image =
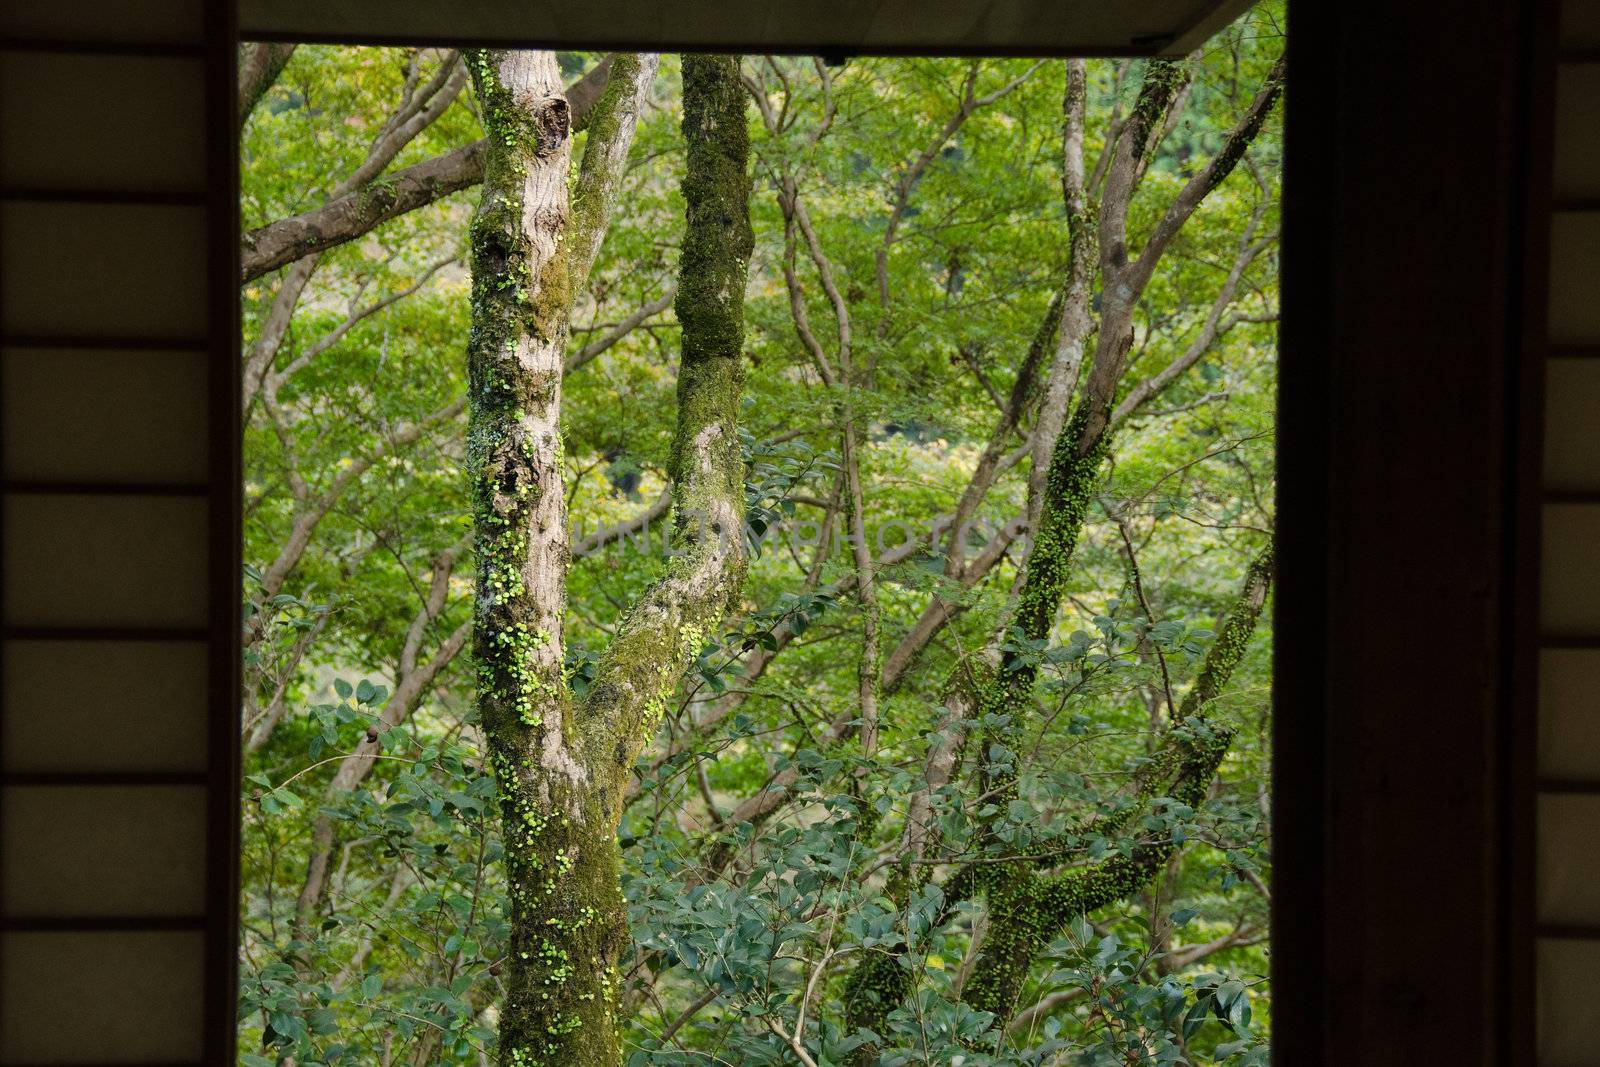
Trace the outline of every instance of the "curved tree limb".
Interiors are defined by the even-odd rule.
[[[435,121],[448,109],[464,85],[465,75],[456,53],[449,51],[439,69],[425,85],[420,85],[419,57],[414,56],[402,98],[373,139],[361,164],[333,188],[332,195],[336,199],[357,189],[383,170],[409,142]],[[285,338],[299,300],[318,264],[319,257],[315,254],[297,257],[282,279],[260,333],[247,352],[243,376],[243,404],[247,411],[257,392],[266,385],[275,360]]]
[[[564,367],[565,373],[570,373],[607,351],[648,319],[672,306],[676,296],[676,284],[668,286],[662,296],[636,309],[604,334],[567,357]]]
[[[324,205],[249,231],[241,241],[241,284],[301,258],[357,239],[387,221],[483,181],[486,141],[480,140],[398,171],[384,179],[335,195]],[[608,57],[567,89],[573,131],[585,130],[589,116],[607,84],[612,59]]]
[[[297,46],[293,43],[257,42],[240,46],[237,93],[238,125],[242,129],[259,102],[275,83],[292,56]]]
[[[1043,876],[1026,863],[999,865],[986,874],[991,919],[980,957],[962,996],[974,1009],[994,1012],[1002,1020],[1010,1019],[1032,962],[1071,921],[1139,891],[1180,847],[1171,837],[1159,836],[1136,843],[1127,855],[1116,855],[1091,866]],[[1206,653],[1196,680],[1179,707],[1178,721],[1168,732],[1162,746],[1138,776],[1138,795],[1146,808],[1166,797],[1194,810],[1201,805],[1232,739],[1229,730],[1204,722],[1204,714],[1240,664],[1265,605],[1273,577],[1274,553],[1269,546],[1248,567],[1241,587]]]

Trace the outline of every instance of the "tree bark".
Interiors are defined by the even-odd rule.
[[[259,42],[240,46],[237,95],[238,123],[242,129],[258,103],[275,82],[288,63],[297,46],[292,43]]]
[[[1039,872],[1028,860],[992,865],[981,875],[988,898],[990,921],[980,956],[962,996],[974,1009],[993,1012],[1004,1026],[1014,1013],[1032,962],[1075,919],[1136,893],[1152,879],[1179,847],[1171,838],[1159,836],[1136,844],[1127,855],[1118,855],[1094,865],[1051,875]],[[1232,738],[1225,728],[1204,722],[1205,709],[1223,688],[1242,659],[1266,601],[1273,574],[1273,553],[1270,546],[1250,564],[1241,589],[1206,653],[1198,677],[1182,703],[1179,721],[1167,731],[1162,745],[1137,777],[1138,806],[1116,819],[1119,829],[1131,823],[1135,812],[1147,811],[1157,798],[1170,798],[1194,809],[1202,803]]]
[[[359,238],[384,222],[483,181],[488,140],[484,138],[335,196],[323,205],[250,231],[241,240],[241,285],[301,258]],[[572,133],[586,128],[591,112],[607,86],[612,60],[608,57],[566,90]]]
[[[473,324],[469,345],[470,413],[468,441],[479,571],[474,618],[480,713],[499,790],[510,904],[510,937],[498,1050],[501,1067],[616,1067],[622,1061],[617,1021],[618,962],[629,941],[616,835],[628,774],[679,676],[725,612],[743,574],[743,464],[736,420],[742,383],[743,299],[751,247],[747,142],[736,58],[684,58],[687,220],[677,300],[683,338],[672,468],[676,554],[666,572],[625,615],[598,666],[586,701],[575,700],[562,674],[567,544],[560,433],[560,386],[573,290],[584,280],[601,239],[655,57],[615,56],[606,92],[596,106],[575,197],[567,197],[571,116],[551,53],[482,52],[469,59],[485,118],[484,193],[472,226]]]

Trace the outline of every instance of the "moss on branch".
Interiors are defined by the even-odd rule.
[[[683,185],[686,219],[675,308],[683,333],[677,389],[678,412],[669,472],[674,480],[673,560],[624,618],[597,668],[583,713],[593,767],[612,782],[613,801],[620,806],[624,776],[661,715],[679,676],[726,612],[741,585],[745,566],[743,460],[737,421],[743,384],[744,296],[753,241],[749,217],[750,175],[745,93],[739,81],[738,57],[693,55],[683,57],[683,132],[688,154]]]

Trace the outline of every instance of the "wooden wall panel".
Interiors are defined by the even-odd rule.
[[[5,787],[0,814],[0,846],[8,860],[0,872],[0,909],[15,920],[46,916],[197,916],[205,914],[206,800],[204,784],[13,785]],[[83,878],[81,873],[99,868],[113,873],[113,877]]]
[[[1573,781],[1600,781],[1600,687],[1595,680],[1600,677],[1600,648],[1547,648],[1539,655],[1539,721],[1538,762],[1540,773],[1550,779]]]
[[[0,1002],[0,1064],[103,1066],[110,1064],[205,1064],[210,1067],[226,1061],[205,1058],[203,1017],[207,998],[202,979],[206,946],[203,932],[191,930],[122,931],[95,929],[75,931],[46,930],[0,932],[0,957],[6,961],[7,995]]]
[[[1558,71],[1554,164],[1554,192],[1559,197],[1600,197],[1600,141],[1589,134],[1600,125],[1600,64],[1566,63]]]
[[[1538,945],[1537,964],[1540,986],[1544,990],[1537,1021],[1538,1042],[1541,1052],[1540,1067],[1592,1067],[1596,1063],[1593,1015],[1593,976],[1600,971],[1600,942],[1566,939],[1542,939]]]
[[[205,129],[204,61],[184,56],[142,56],[14,51],[0,55],[0,123],[6,131],[6,153],[0,157],[0,184],[17,189],[76,189],[199,195],[204,193]]]
[[[1552,491],[1575,493],[1600,493],[1600,359],[1552,358],[1548,360],[1544,436],[1544,468],[1545,486]]]
[[[1573,51],[1583,51],[1600,49],[1600,0],[1563,0],[1560,27],[1561,43],[1563,48]]]
[[[63,49],[80,53],[138,51],[141,46],[175,50],[184,46],[197,54],[207,43],[207,0],[140,0],[136,9],[124,0],[65,0],[61,2],[12,2],[0,6],[0,35],[8,39],[70,47]]]
[[[145,340],[204,337],[207,319],[205,210],[188,205],[67,203],[13,197],[0,206],[0,333],[16,338],[99,336]]]
[[[1600,0],[1563,0],[1554,122],[1549,317],[1543,435],[1545,504],[1543,510],[1540,623],[1544,647],[1539,662],[1538,808],[1533,919],[1541,938],[1537,952],[1538,1067],[1600,1067],[1600,1043],[1595,1040],[1593,997],[1585,991],[1600,963],[1600,506],[1600,240]]]
[[[0,1066],[57,1064],[222,1066],[233,1062],[236,991],[238,663],[237,180],[231,5],[207,0],[58,0],[52,3],[0,3],[0,763]]]
[[[1512,826],[1519,770],[1512,721],[1533,722],[1532,672],[1517,673],[1516,658],[1533,633],[1522,600],[1537,589],[1537,574],[1518,574],[1515,559],[1537,553],[1538,462],[1524,468],[1513,451],[1526,388],[1525,334],[1530,244],[1525,185],[1535,163],[1527,102],[1538,97],[1534,4],[1487,0],[1451,3],[1291,2],[1287,64],[1274,654],[1272,1021],[1274,1063],[1283,1067],[1399,1067],[1432,1058],[1470,1067],[1527,1067],[1533,1006],[1510,960],[1519,891],[1510,860],[1523,837]]]
[[[1279,753],[1280,825],[1292,831],[1275,844],[1281,879],[1279,914],[1278,1059],[1295,1067],[1412,1062],[1418,1049],[1460,1063],[1524,1064],[1500,1045],[1509,1029],[1490,1001],[1506,968],[1498,929],[1499,802],[1499,605],[1502,416],[1505,276],[1495,264],[1515,262],[1522,235],[1506,204],[1519,126],[1518,5],[1317,5],[1298,5],[1289,111],[1291,172],[1287,255],[1284,455],[1305,478],[1285,484],[1278,671],[1297,728]],[[29,912],[43,899],[16,880],[0,899],[0,1063],[227,1064],[232,1060],[237,727],[237,358],[232,4],[194,0],[64,0],[0,3],[0,58],[31,57],[6,66],[0,141],[0,385],[35,410],[113,403],[116,375],[142,374],[138,357],[174,356],[175,390],[207,389],[208,416],[133,433],[138,461],[112,455],[111,438],[0,450],[6,589],[72,546],[39,518],[91,507],[193,505],[213,548],[203,557],[157,538],[123,563],[204,574],[202,622],[126,618],[86,600],[52,623],[38,596],[7,600],[29,610],[0,631],[0,825],[27,849],[41,789],[86,790],[85,811],[117,790],[205,789],[202,915],[96,914],[129,899],[63,901],[62,914],[8,914],[7,899]],[[1587,652],[1600,650],[1600,634],[1553,634],[1544,655],[1544,789],[1555,798],[1597,792]],[[1600,965],[1596,927],[1544,924],[1538,951],[1544,1067],[1583,1067],[1596,1061],[1588,980]],[[1598,353],[1594,191],[1583,192],[1589,145],[1562,154],[1566,186],[1551,307],[1567,360]],[[257,31],[364,36],[403,8],[456,34],[505,32],[491,6],[248,0]],[[1573,64],[1600,50],[1600,0],[1565,0],[1562,24]],[[1026,31],[1031,49],[1059,3],[1008,26],[974,17],[957,47],[992,49],[995,30]],[[799,24],[808,40],[827,30],[888,40],[904,26],[872,26],[846,3],[837,21]],[[94,858],[61,854],[49,861],[85,885],[117,877],[112,849]],[[135,67],[162,84],[144,86],[171,106],[129,108],[117,78]],[[1397,543],[1394,530],[1438,529],[1450,522],[1459,536],[1451,545]],[[1418,634],[1437,642],[1441,683],[1416,673]],[[203,140],[185,132],[197,66],[204,84]],[[1593,136],[1584,101],[1569,95],[1563,129]],[[1416,870],[1466,872],[1415,894]],[[1427,411],[1449,413],[1450,431],[1429,436]],[[1419,480],[1429,455],[1455,477]],[[541,23],[524,32],[572,34],[582,27]],[[1415,284],[1458,273],[1467,287]],[[46,159],[38,145],[53,133],[61,152]],[[584,8],[656,14],[639,4]],[[708,23],[696,32],[727,34],[736,25]]]
[[[1541,854],[1538,875],[1538,906],[1541,920],[1548,925],[1571,927],[1591,922],[1600,912],[1600,796],[1573,793],[1546,795],[1539,800],[1538,826],[1541,839],[1561,847],[1546,848]]]
[[[34,637],[0,642],[0,707],[10,711],[0,717],[0,774],[23,780],[70,774],[205,776],[210,729],[206,685],[196,681],[209,679],[208,650],[203,640],[72,640]]]
[[[0,472],[7,482],[106,482],[205,488],[209,455],[194,444],[209,437],[207,354],[199,351],[135,350],[91,350],[10,348],[0,354]],[[59,387],[64,380],[77,383],[70,393]]]
[[[1540,618],[1543,632],[1559,639],[1583,640],[1600,633],[1600,504],[1559,502],[1547,505],[1544,510],[1543,573]]]
[[[0,602],[0,620],[13,629],[68,627],[182,630],[203,630],[208,620],[208,542],[207,501],[195,498],[106,494],[20,493],[5,500],[3,556],[0,561],[8,578]]]

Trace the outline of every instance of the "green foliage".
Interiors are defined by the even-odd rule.
[[[1067,265],[1061,183],[1061,63],[859,58],[838,69],[795,58],[745,59],[742,72],[773,107],[777,133],[751,108],[753,247],[745,317],[743,433],[749,574],[730,618],[697,634],[623,803],[622,882],[638,952],[618,996],[625,1064],[798,1064],[792,1038],[819,1064],[1264,1064],[1272,1014],[1265,959],[1270,612],[1241,634],[1225,618],[1272,528],[1277,117],[1174,240],[1138,306],[1126,391],[1175,360],[1198,335],[1250,225],[1266,249],[1251,261],[1205,356],[1126,420],[1069,490],[1083,521],[1032,619],[1014,612],[1022,541],[970,583],[946,571],[946,542],[925,535],[960,499]],[[240,1055],[244,1064],[480,1064],[492,1058],[507,943],[507,893],[490,758],[472,709],[477,673],[470,658],[472,489],[466,471],[467,229],[478,191],[467,189],[323,255],[268,361],[270,382],[251,398],[246,431],[246,782]],[[425,84],[448,54],[303,45],[244,131],[242,208],[247,228],[315,207],[357,165],[410,84]],[[679,320],[662,309],[564,378],[561,433],[575,544],[652,506],[674,470]],[[841,523],[840,401],[798,339],[783,273],[783,177],[795,179],[851,320],[866,518],[886,659],[936,601],[953,610],[880,702],[881,738],[870,756],[854,738],[863,619]],[[574,354],[665,294],[677,273],[683,217],[679,60],[665,56],[591,281],[572,319]],[[1174,195],[1213,156],[1282,48],[1268,6],[1177,65],[1193,84],[1141,182],[1127,220],[1134,253]],[[1020,973],[1013,1020],[980,1004],[972,986],[1000,871],[1025,870],[1041,887],[1142,854],[1170,845],[1155,874],[1086,914],[1060,911]],[[620,611],[660,574],[672,520],[665,515],[572,559],[563,682],[583,700]],[[1090,61],[1086,156],[1090,170],[1115,126],[1135,110],[1144,64]],[[931,792],[932,851],[911,867],[902,835],[939,729],[969,736],[949,781]],[[1164,742],[1230,737],[1216,777],[1188,795],[1138,792],[1166,768]],[[1028,460],[1004,466],[957,549],[970,560],[1027,505]],[[477,105],[467,92],[402,149],[390,172],[481,137]],[[940,726],[952,680],[972,676],[1016,686],[1020,699]],[[266,334],[289,268],[243,288],[246,352]],[[874,972],[893,993],[870,1033],[850,1025],[846,989]],[[798,273],[806,315],[831,352],[836,311],[802,249]],[[1220,633],[1237,663],[1194,721],[1184,706]],[[910,185],[879,291],[878,261],[901,179],[931,144],[932,158]],[[1022,81],[938,142],[974,71],[976,96]],[[1004,451],[1021,446],[1037,415],[1030,406]],[[562,55],[569,78],[600,57]],[[779,802],[737,820],[734,814],[771,793]]]

